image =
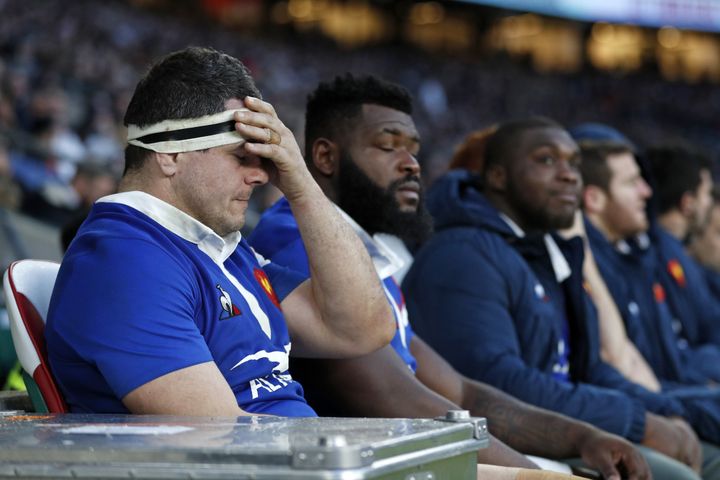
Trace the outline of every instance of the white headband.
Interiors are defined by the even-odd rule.
[[[234,113],[238,111],[249,111],[245,109],[235,109],[191,119],[167,120],[144,127],[140,127],[132,124],[128,126],[128,132],[127,136],[128,144],[137,146],[161,153],[176,153],[194,151],[246,141],[235,129]]]

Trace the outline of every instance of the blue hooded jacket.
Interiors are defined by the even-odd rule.
[[[586,220],[585,225],[589,242],[602,276],[623,318],[628,336],[648,362],[662,385],[663,395],[680,401],[686,412],[685,417],[701,437],[716,444],[720,438],[720,389],[705,387],[708,377],[701,371],[688,365],[687,356],[680,348],[668,300],[667,290],[659,280],[657,254],[653,245],[649,240],[641,241],[634,240],[626,242],[622,251],[608,242],[599,230]]]
[[[589,241],[601,273],[623,317],[629,337],[648,362],[661,381],[664,390],[673,390],[686,385],[703,385],[712,380],[717,381],[720,374],[720,350],[715,344],[703,344],[703,339],[710,338],[711,333],[701,324],[708,321],[706,313],[700,311],[704,308],[709,313],[717,313],[701,273],[683,251],[682,245],[667,233],[657,228],[652,229],[649,243],[641,246],[634,240],[626,242],[623,252],[610,243],[590,222],[585,222]]]
[[[703,275],[705,279],[710,293],[713,297],[715,301],[720,302],[720,272],[708,267],[704,266],[700,266]]]
[[[716,382],[720,381],[720,308],[720,304],[710,291],[707,281],[700,266],[687,254],[681,242],[661,227],[657,225],[650,229],[650,237],[657,250],[659,279],[667,293],[668,303],[674,316],[680,348],[687,366],[697,370]]]
[[[682,383],[698,383],[706,380],[705,376],[692,378],[690,372],[685,372],[672,323],[672,315],[668,306],[664,287],[657,280],[656,265],[654,249],[651,244],[641,246],[634,240],[623,243],[625,248],[622,252],[606,240],[602,233],[586,220],[585,225],[589,243],[601,274],[623,318],[629,339],[633,342],[663,384],[663,388],[668,388],[673,382]]]
[[[478,181],[466,171],[453,171],[437,181],[428,195],[428,206],[436,220],[436,233],[418,253],[404,283],[410,318],[415,330],[464,375],[489,383],[524,401],[585,421],[634,441],[643,439],[645,409],[665,415],[683,415],[684,409],[677,400],[653,393],[624,379],[618,372],[600,360],[596,316],[581,283],[582,245],[579,240],[557,241],[574,271],[568,279],[558,285],[543,244],[535,237],[519,238],[479,190]],[[569,330],[570,381],[562,381],[552,374],[563,352],[558,348],[563,337],[562,318],[567,318]],[[565,313],[557,310],[562,303],[567,306]]]

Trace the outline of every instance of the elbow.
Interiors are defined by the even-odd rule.
[[[607,364],[613,366],[619,370],[623,371],[623,356],[621,352],[614,348],[610,348],[604,345],[600,349],[600,356],[603,361]]]
[[[392,340],[397,330],[394,315],[387,301],[383,298],[382,304],[374,305],[366,310],[366,314],[358,330],[351,341],[354,356],[366,355],[379,349],[389,344]]]
[[[600,351],[600,358],[606,363],[610,365],[616,365],[616,356],[615,356],[613,351],[605,347],[606,346],[601,346]]]
[[[378,336],[376,348],[380,348],[390,343],[397,331],[398,326],[395,320],[394,315],[387,301],[384,301],[381,310],[375,316],[375,321],[377,325]]]

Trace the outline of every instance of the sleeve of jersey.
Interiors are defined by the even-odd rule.
[[[309,273],[307,273],[307,258],[301,240],[296,241],[298,242],[293,242],[287,247],[277,252],[270,261],[262,262],[262,267],[266,274],[278,298],[281,303],[290,293],[302,283],[309,278]],[[302,267],[303,258],[305,265],[305,271],[298,269]],[[296,249],[289,250],[293,245]],[[289,261],[291,266],[284,262]]]
[[[516,397],[534,405],[552,410],[587,422],[633,441],[640,441],[644,431],[645,411],[641,403],[620,392],[585,384],[566,383],[555,379],[552,375],[527,364],[520,346],[512,309],[508,299],[510,285],[490,259],[491,252],[480,252],[484,248],[461,241],[433,242],[431,250],[427,250],[417,257],[403,285],[411,321],[416,333],[428,342],[457,369],[466,376],[495,386]]]
[[[310,278],[309,264],[307,254],[302,239],[298,237],[281,248],[277,250],[270,256],[269,260],[276,265],[283,266],[300,273],[306,278]]]
[[[66,283],[67,289],[61,297],[73,304],[65,307],[74,317],[63,334],[85,359],[95,364],[119,399],[136,388],[168,373],[197,364],[213,360],[205,341],[194,320],[197,305],[202,301],[198,287],[189,267],[176,260],[158,246],[142,240],[106,239],[98,246],[97,255],[76,258]]]

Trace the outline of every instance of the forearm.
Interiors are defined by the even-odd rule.
[[[590,425],[553,412],[532,406],[490,386],[466,379],[464,390],[462,407],[471,411],[472,415],[486,417],[491,430],[494,435],[511,447],[524,453],[551,458],[566,458],[579,455],[578,445],[596,429]]]
[[[367,353],[389,342],[394,332],[390,308],[368,255],[360,241],[326,197],[308,170],[292,132],[279,120],[273,106],[256,98],[246,97],[243,102],[249,110],[236,112],[236,130],[248,140],[242,145],[248,153],[267,160],[266,165],[273,183],[287,198],[296,220],[308,255],[312,280],[309,291],[303,290],[296,301],[291,301],[300,311],[285,314],[289,329],[300,341],[293,340],[300,353],[310,354],[348,356]]]
[[[333,415],[340,413],[349,416],[395,418],[431,418],[444,415],[449,409],[459,409],[459,406],[428,388],[416,379],[412,372],[390,345],[369,354],[358,358],[335,360],[316,360],[297,362],[293,364],[294,376],[300,380],[310,398],[322,396],[325,404],[331,405]],[[318,414],[325,415],[329,413],[319,410]]]
[[[660,383],[652,370],[635,346],[629,340],[626,346],[627,351],[625,357],[625,369],[617,368],[621,373],[634,382],[653,392],[660,392],[662,389]]]
[[[391,418],[425,418],[444,417],[448,410],[456,410],[462,408],[419,382],[390,345],[375,352],[358,358],[337,360],[295,360],[292,366],[295,378],[304,385],[307,397],[311,401],[316,398],[321,399],[318,403],[320,415]],[[533,468],[533,464],[522,455],[509,448],[497,439],[492,439],[490,447],[479,451],[478,462],[487,464]]]
[[[311,278],[312,294],[323,322],[330,332],[341,341],[345,341],[354,354],[364,354],[389,342],[394,332],[390,308],[371,260],[364,246],[350,226],[341,216],[335,207],[325,196],[313,179],[309,178],[307,192],[293,200],[288,199],[299,228],[307,254]]]
[[[596,263],[589,248],[586,248],[586,256],[583,267],[584,278],[589,284],[592,298],[598,311],[598,315],[601,343],[601,353],[603,360],[614,366],[625,376],[632,381],[639,384],[652,391],[658,392],[661,388],[657,378],[645,360],[628,337],[621,315],[599,271]]]

